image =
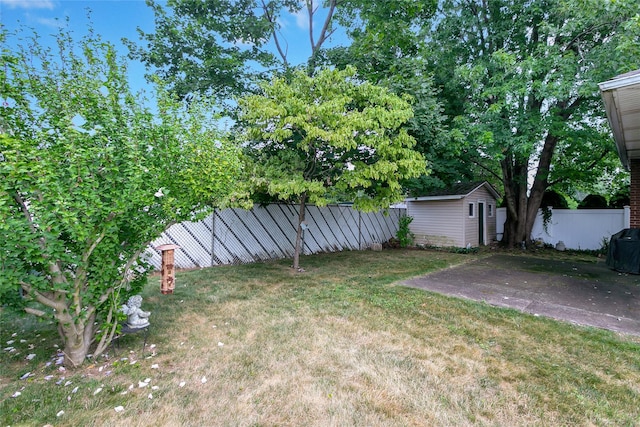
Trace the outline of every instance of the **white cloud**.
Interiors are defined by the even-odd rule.
[[[305,29],[305,30],[309,28],[309,19],[308,12],[306,8],[302,8],[294,14],[293,15],[295,19],[297,28]]]
[[[55,29],[64,27],[64,21],[54,18],[36,18],[36,21],[41,25],[51,28]]]
[[[23,9],[44,9],[53,10],[55,6],[53,0],[0,0],[0,6],[6,6],[13,10],[18,8]]]

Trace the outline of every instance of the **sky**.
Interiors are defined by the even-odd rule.
[[[11,32],[21,25],[34,29],[40,37],[49,37],[56,33],[56,29],[69,18],[70,27],[78,39],[85,33],[89,22],[87,15],[89,9],[91,13],[91,21],[96,33],[116,46],[123,57],[129,52],[121,40],[125,38],[138,42],[140,40],[136,29],[139,28],[146,32],[154,32],[154,17],[151,8],[147,6],[144,0],[0,0],[0,23]],[[298,15],[288,15],[281,20],[282,32],[288,44],[288,59],[293,64],[301,63],[309,57],[310,51],[307,16],[305,12]],[[132,60],[128,66],[130,83],[134,91],[147,88],[144,77],[145,69],[141,63]],[[313,24],[318,30],[321,26],[321,22]],[[329,46],[340,42],[339,36]]]
[[[122,37],[134,40],[140,40],[135,28],[139,27],[146,31],[153,31],[154,26],[153,13],[143,0],[39,0],[0,0],[0,21],[4,27],[10,31],[16,30],[22,25],[32,29],[46,41],[52,42],[57,29],[69,18],[69,25],[77,39],[86,33],[88,22],[87,13],[91,9],[91,20],[96,31],[103,39],[112,43],[117,47],[121,55],[126,55],[128,50],[121,41]],[[130,62],[128,67],[130,84],[135,91],[146,88],[146,82],[144,78],[145,68],[140,62]]]

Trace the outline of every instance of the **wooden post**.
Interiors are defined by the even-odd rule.
[[[171,244],[166,244],[155,248],[162,252],[161,289],[161,294],[172,294],[175,286],[175,272],[174,253],[175,249],[180,248],[180,246]]]

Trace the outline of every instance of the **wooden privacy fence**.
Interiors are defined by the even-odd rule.
[[[180,223],[172,226],[149,245],[145,253],[147,260],[159,271],[161,267],[161,253],[154,248],[164,244],[173,244],[181,246],[175,252],[175,268],[197,268],[228,264],[249,263],[263,260],[293,257],[299,205],[270,204],[263,207],[256,205],[252,210],[238,209],[216,210],[202,221]],[[358,212],[350,206],[334,205],[325,207],[308,206],[306,212],[307,227],[303,237],[303,254],[365,249],[376,243],[383,243],[396,235],[400,216],[404,215],[404,209],[390,209],[386,212],[366,213]]]

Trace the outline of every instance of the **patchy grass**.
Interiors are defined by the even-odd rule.
[[[145,290],[143,309],[152,311],[152,327],[145,354],[141,354],[142,335],[125,336],[118,351],[73,372],[61,371],[56,363],[55,327],[0,311],[2,346],[15,348],[0,352],[0,425],[136,425],[228,425],[251,426],[290,425],[399,425],[636,425],[640,423],[640,345],[637,339],[586,328],[394,285],[394,282],[483,256],[412,250],[386,250],[382,252],[345,252],[304,257],[302,274],[292,273],[286,261],[223,267],[178,273],[174,295],[160,295],[157,279]]]

